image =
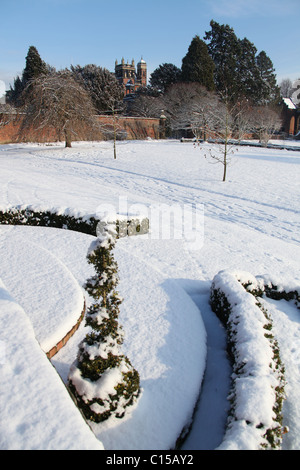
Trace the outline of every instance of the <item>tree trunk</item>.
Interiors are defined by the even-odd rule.
[[[227,149],[228,141],[227,132],[226,130],[225,145],[224,149],[223,164],[224,168],[223,175],[223,181],[224,183],[226,179],[227,161],[227,157],[228,147]]]
[[[66,148],[70,148],[72,147],[71,142],[71,132],[67,129],[66,128],[64,132],[65,134],[65,146]]]
[[[225,157],[224,164],[223,178],[223,182],[227,181],[226,180],[226,174],[227,164],[226,159]]]
[[[116,124],[115,117],[114,106],[113,108],[113,121],[114,137],[114,158],[115,160],[117,156],[116,153]]]

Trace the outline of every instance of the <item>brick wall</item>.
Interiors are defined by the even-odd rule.
[[[160,120],[153,118],[131,117],[120,116],[115,118],[115,123],[118,139],[123,139],[134,140],[145,139],[148,137],[155,139],[159,139],[159,126]],[[0,128],[0,144],[20,142],[37,142],[42,143],[47,142],[64,141],[64,136],[59,134],[52,128],[35,131],[28,131],[25,136],[20,137],[19,132],[21,124],[19,121],[13,121]],[[73,140],[108,140],[113,138],[114,123],[112,116],[97,116],[100,125],[97,131],[82,127],[80,135],[73,136]]]
[[[129,140],[144,139],[148,137],[156,139],[160,138],[159,137],[159,130],[160,120],[155,118],[130,117],[120,116],[115,119],[115,122],[117,130],[117,134],[119,134],[121,139],[123,137],[129,139]],[[98,116],[98,119],[101,125],[107,126],[113,129],[113,118],[109,116]]]

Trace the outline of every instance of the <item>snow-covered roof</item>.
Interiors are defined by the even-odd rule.
[[[284,103],[286,104],[289,109],[296,109],[296,107],[292,100],[289,98],[283,98]]]

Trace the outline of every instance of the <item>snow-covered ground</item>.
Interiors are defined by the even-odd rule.
[[[175,141],[118,142],[118,156],[114,161],[111,142],[74,143],[71,150],[59,144],[53,146],[26,144],[0,146],[0,206],[30,204],[45,207],[68,207],[92,213],[96,212],[141,213],[149,216],[152,230],[150,234],[118,240],[115,253],[120,273],[119,291],[124,298],[119,319],[125,330],[124,350],[141,376],[143,393],[136,407],[125,421],[93,426],[93,431],[106,449],[169,449],[193,410],[198,391],[202,391],[192,431],[183,449],[214,449],[221,445],[226,419],[230,369],[225,352],[225,331],[207,305],[212,278],[220,271],[226,269],[247,271],[255,275],[271,275],[286,285],[300,285],[299,210],[300,152],[283,150],[243,147],[235,151],[228,172],[228,181],[222,183],[222,168],[204,157],[208,143],[199,148],[192,144]],[[72,304],[71,316],[77,308],[78,289],[92,270],[85,260],[85,255],[92,237],[58,230],[26,227],[0,227],[0,277],[10,295],[21,307],[37,332],[28,311],[35,305],[41,310],[53,308],[56,296],[61,299],[61,279],[66,279],[66,291],[61,305]],[[298,345],[300,333],[300,312],[282,302],[274,304],[269,302],[288,378],[284,418],[291,431],[283,439],[283,449],[300,449],[299,427],[300,357]],[[51,361],[65,381],[84,330],[83,325],[66,346]],[[7,368],[10,356],[8,341],[16,326],[2,317],[0,341],[0,367]],[[28,410],[21,426],[17,419],[9,419],[16,448],[26,447],[27,438],[26,423],[30,414]],[[14,396],[21,407],[24,388],[20,387]],[[0,387],[3,398],[11,396],[6,387]],[[176,223],[169,229],[170,213]],[[12,368],[9,378],[17,380]],[[52,419],[58,420],[54,405]],[[49,263],[48,276],[45,259],[48,255]],[[66,434],[73,431],[64,423]],[[92,448],[94,444],[94,434],[90,433]],[[0,447],[5,448],[7,441],[3,440]],[[30,275],[25,272],[30,263]],[[206,359],[206,371],[201,385]],[[6,336],[1,335],[5,324]],[[47,437],[39,445],[46,445]]]

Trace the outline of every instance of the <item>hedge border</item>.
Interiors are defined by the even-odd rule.
[[[262,437],[262,442],[258,444],[260,449],[277,449],[281,447],[282,439],[282,435],[288,430],[282,426],[282,407],[285,397],[284,390],[285,386],[284,367],[280,358],[280,352],[278,342],[271,333],[272,327],[272,321],[267,311],[263,306],[260,300],[265,295],[276,300],[284,299],[287,300],[295,300],[299,309],[299,292],[295,290],[287,292],[283,289],[280,290],[276,285],[258,278],[253,281],[253,276],[249,274],[249,281],[245,282],[240,279],[238,273],[227,272],[227,275],[231,276],[250,294],[255,298],[255,304],[262,312],[267,320],[263,327],[266,331],[265,336],[268,341],[273,352],[273,359],[275,364],[275,368],[273,372],[278,384],[275,390],[276,399],[272,409],[276,416],[275,421],[279,424],[273,428],[266,429]],[[241,365],[237,362],[235,336],[231,328],[239,329],[239,323],[235,322],[234,327],[231,323],[231,315],[233,306],[228,298],[228,287],[224,290],[220,287],[216,288],[215,284],[216,276],[212,283],[211,289],[210,302],[212,309],[217,315],[224,325],[227,331],[227,339],[228,351],[233,364],[234,373],[230,395],[231,407],[229,417],[228,425],[233,421],[239,421],[235,414],[236,397],[235,392],[235,380],[243,374]]]
[[[86,214],[74,213],[68,209],[55,208],[49,209],[38,208],[31,205],[21,205],[17,206],[11,206],[4,208],[0,208],[0,225],[17,225],[49,227],[69,230],[96,236],[98,237],[97,228],[100,221],[106,227],[109,223],[102,220],[99,216]],[[117,233],[117,238],[147,233],[149,230],[149,220],[146,218],[141,219],[132,215],[130,218],[121,217],[115,221]],[[86,304],[84,300],[83,310],[76,323],[66,335],[54,346],[45,354],[50,359],[63,347],[78,329],[85,316],[86,310]]]
[[[149,219],[145,217],[141,218],[134,216],[124,216],[116,215],[116,220],[111,222],[101,218],[95,214],[90,214],[72,213],[69,209],[51,208],[53,209],[36,208],[33,206],[13,206],[5,208],[0,208],[0,224],[9,225],[24,225],[50,227],[70,230],[92,235],[97,236],[97,227],[100,222],[105,225],[112,223],[116,223],[117,238],[145,234],[149,232]],[[67,212],[71,212],[69,215]]]

